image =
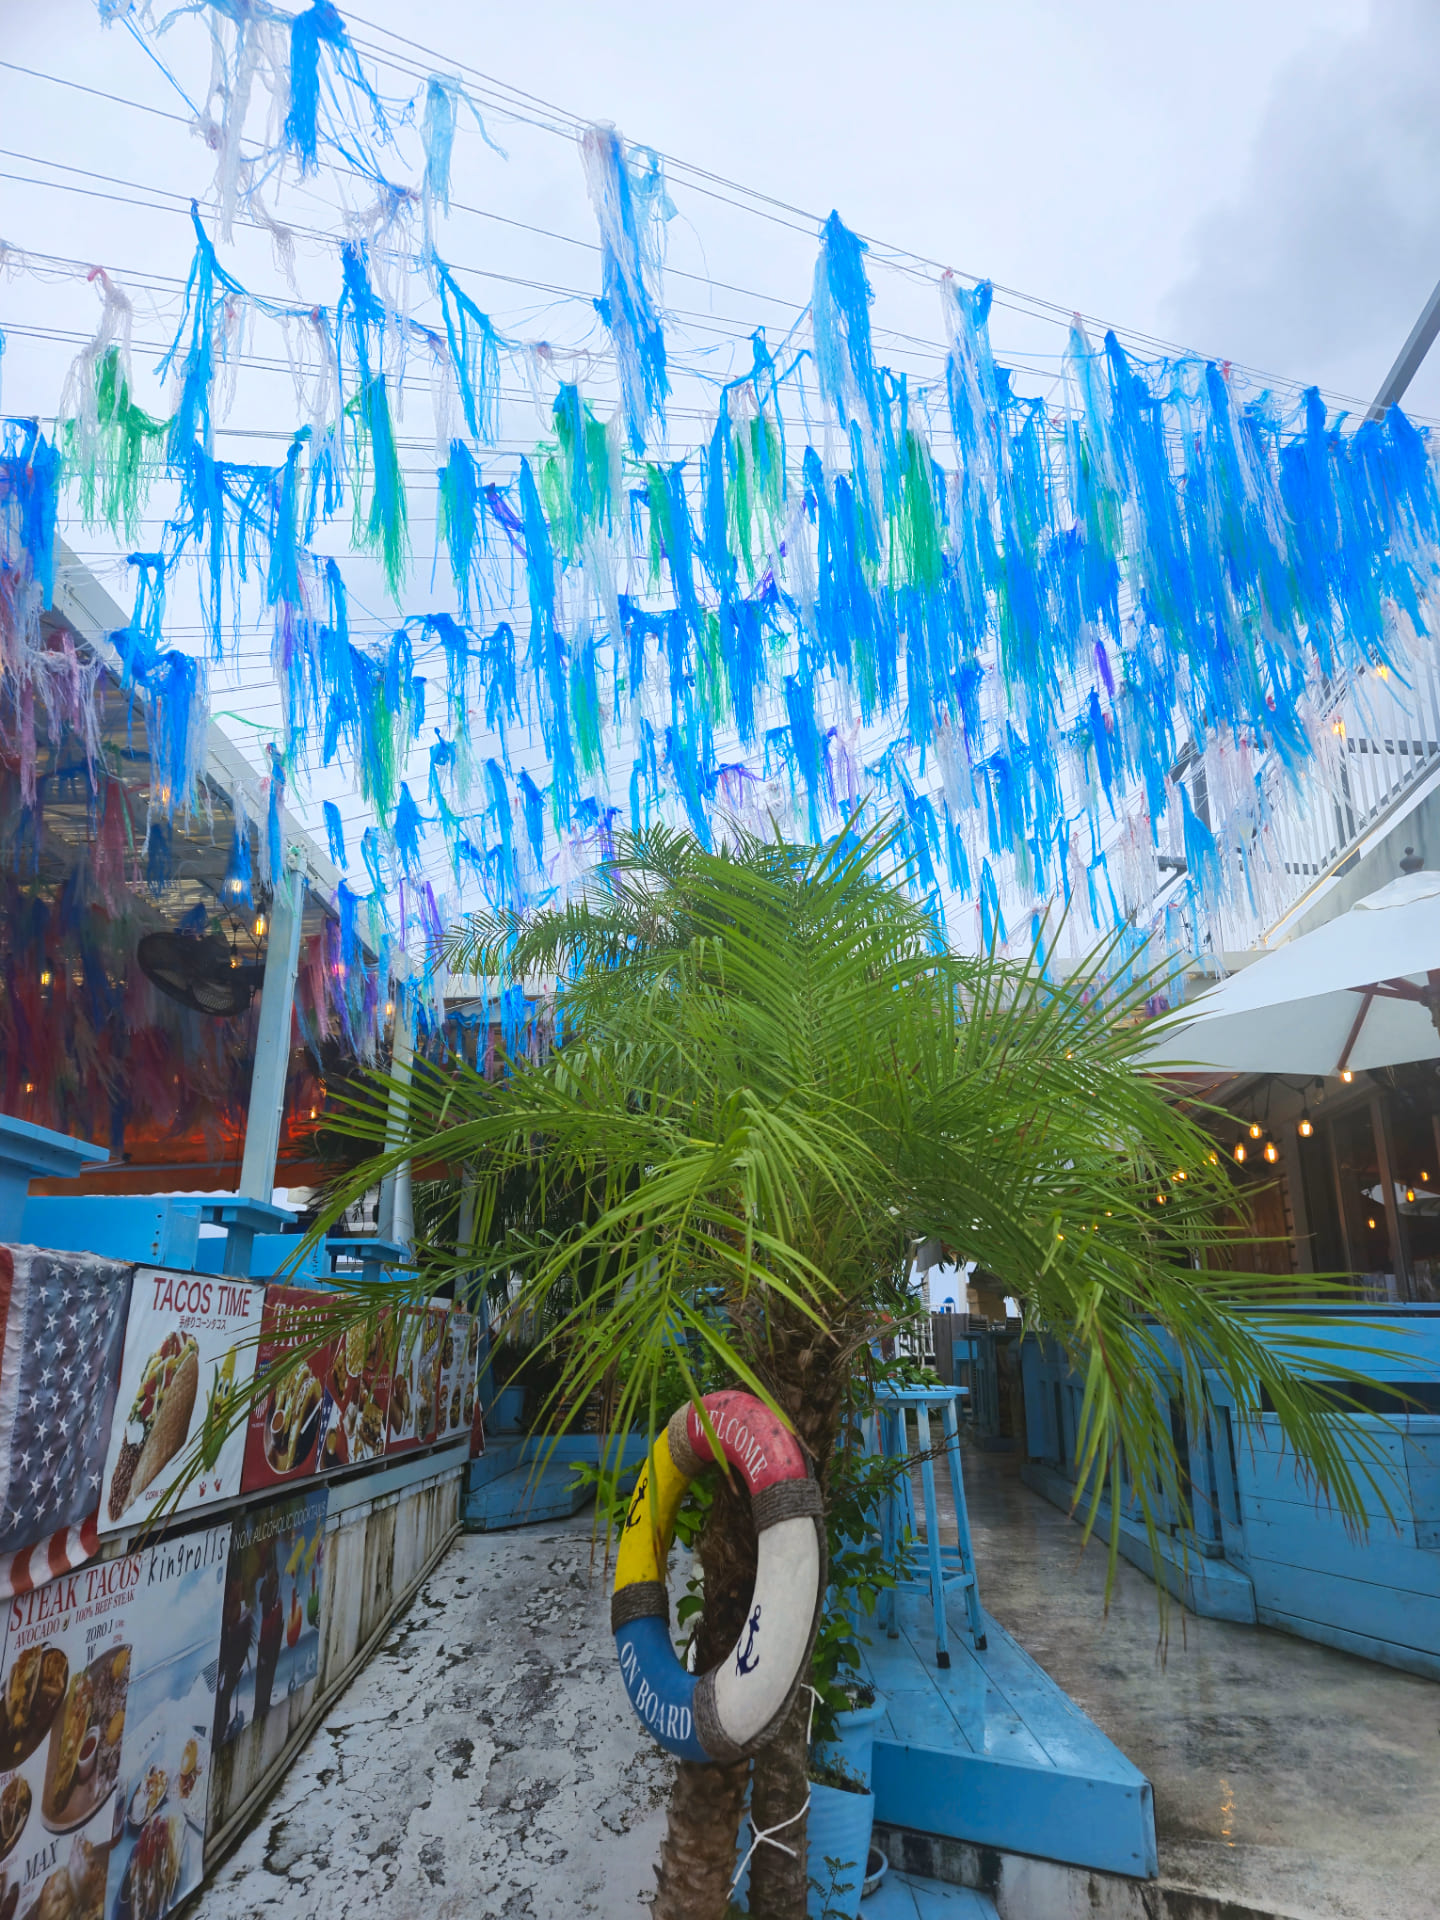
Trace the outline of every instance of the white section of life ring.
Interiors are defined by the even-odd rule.
[[[716,1714],[724,1731],[737,1746],[745,1746],[773,1723],[806,1664],[820,1581],[820,1555],[816,1524],[811,1516],[787,1519],[763,1530],[758,1536],[757,1567],[747,1626],[724,1663],[714,1670]]]

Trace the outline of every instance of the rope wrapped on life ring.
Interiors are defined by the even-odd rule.
[[[661,1745],[680,1758],[701,1762],[734,1762],[759,1748],[785,1713],[804,1674],[821,1600],[824,1557],[823,1511],[820,1494],[795,1435],[752,1394],[727,1390],[704,1397],[706,1417],[726,1460],[740,1474],[750,1494],[758,1545],[756,1577],[745,1628],[727,1657],[704,1675],[685,1671],[671,1643],[665,1571],[675,1521],[688,1481],[717,1461],[693,1404],[678,1409],[653,1447],[634,1490],[617,1556],[611,1619],[624,1683],[637,1716]]]

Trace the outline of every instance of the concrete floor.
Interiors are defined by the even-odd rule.
[[[590,1515],[516,1534],[462,1535],[371,1664],[332,1709],[254,1828],[199,1899],[203,1920],[599,1920],[634,1920],[652,1883],[669,1785],[668,1761],[641,1733],[618,1678],[608,1620],[608,1581],[591,1577]]]
[[[608,1581],[591,1577],[590,1517],[557,1526],[461,1538],[368,1669],[334,1707],[251,1833],[199,1899],[201,1920],[618,1920],[642,1913],[662,1830],[669,1763],[640,1733],[616,1675],[608,1619]],[[1163,1881],[1299,1920],[1435,1920],[1440,1913],[1440,1687],[1271,1631],[1196,1619],[1173,1606],[1168,1657],[1160,1662],[1154,1587],[1122,1561],[1108,1617],[1103,1611],[1104,1550],[1077,1552],[1079,1532],[1064,1515],[1020,1484],[1014,1457],[966,1452],[966,1476],[983,1602],[1153,1781]]]
[[[1079,1530],[1066,1516],[1020,1483],[1015,1456],[965,1452],[966,1485],[982,1600],[1027,1650],[1149,1777],[1154,1788],[1162,1880],[1303,1920],[1433,1920],[1440,1914],[1440,1686],[1275,1631],[1199,1619],[1172,1603],[1166,1656],[1160,1657],[1155,1587],[1122,1560],[1107,1618],[1104,1609],[1105,1549],[1097,1544],[1078,1554]]]

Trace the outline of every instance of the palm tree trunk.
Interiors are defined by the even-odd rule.
[[[723,1920],[736,1864],[736,1842],[750,1762],[743,1760],[727,1767],[679,1762],[669,1805],[667,1829],[657,1868],[657,1892],[652,1911],[653,1920]]]
[[[756,1847],[751,1863],[749,1909],[756,1920],[805,1920],[808,1882],[807,1857],[808,1815],[802,1813],[809,1792],[807,1735],[811,1700],[803,1686],[779,1730],[755,1758],[751,1813],[758,1831],[779,1829],[774,1838],[784,1846],[763,1843]]]
[[[661,1848],[652,1920],[723,1920],[737,1860],[737,1837],[750,1763],[744,1760],[728,1766],[679,1763],[669,1806],[666,1835]],[[696,1668],[702,1671],[727,1655],[743,1627],[756,1566],[756,1539],[747,1494],[736,1484],[716,1475],[713,1505],[697,1545],[704,1581],[704,1609],[696,1634]]]
[[[806,1920],[810,1866],[807,1847],[808,1817],[804,1812],[809,1794],[809,1732],[812,1697],[803,1684],[776,1734],[755,1757],[751,1810],[757,1829],[772,1830],[789,1851],[765,1843],[757,1847],[751,1863],[750,1911],[756,1920]],[[839,1428],[847,1369],[836,1365],[832,1354],[817,1346],[813,1328],[780,1312],[773,1313],[768,1326],[768,1358],[773,1388],[809,1452],[823,1495],[827,1489]],[[823,1862],[815,1862],[815,1877],[824,1878]],[[822,1557],[821,1588],[824,1592],[826,1571]],[[808,1663],[801,1678],[809,1680]]]

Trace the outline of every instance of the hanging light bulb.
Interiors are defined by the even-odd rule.
[[[1354,1078],[1353,1071],[1347,1068],[1341,1071],[1340,1076],[1342,1083],[1348,1085],[1352,1083]]]
[[[1252,1122],[1248,1130],[1250,1138],[1254,1140],[1259,1140],[1263,1134],[1263,1127],[1257,1122]]]
[[[1416,1197],[1414,1187],[1409,1187],[1406,1191],[1406,1202],[1413,1204]]]
[[[1302,1115],[1297,1130],[1301,1138],[1307,1139],[1313,1136],[1314,1130],[1313,1124],[1306,1110]]]
[[[1233,1151],[1234,1158],[1238,1163],[1242,1163],[1246,1160],[1247,1150],[1244,1141],[1240,1141],[1235,1144]]]
[[[1279,1153],[1276,1144],[1272,1141],[1267,1141],[1264,1150],[1264,1157],[1268,1163],[1274,1164],[1278,1161]]]
[[[265,914],[259,913],[256,918],[254,925],[254,933],[256,938],[263,938],[267,930],[267,922]]]
[[[1374,1230],[1376,1227],[1376,1220],[1373,1216],[1367,1218],[1367,1226],[1370,1230]]]
[[[1211,1150],[1207,1155],[1207,1162],[1213,1166],[1218,1166],[1219,1162],[1219,1157],[1217,1151]]]
[[[53,978],[52,970],[47,966],[41,970],[39,977],[39,983],[42,989],[47,989],[51,986]]]

